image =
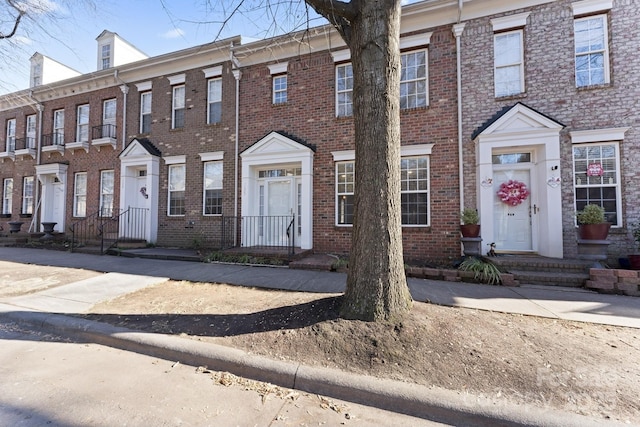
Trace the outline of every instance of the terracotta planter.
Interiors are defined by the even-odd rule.
[[[610,223],[602,223],[598,224],[583,224],[579,225],[579,235],[581,239],[588,240],[606,240],[610,229],[611,225]]]
[[[460,225],[460,231],[462,235],[462,237],[468,237],[475,238],[479,236],[480,234],[480,225],[478,224],[462,224],[464,225]]]
[[[631,254],[628,256],[629,262],[629,267],[633,270],[640,270],[640,254]]]

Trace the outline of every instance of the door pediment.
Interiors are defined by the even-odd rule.
[[[477,140],[481,143],[490,141],[505,137],[524,134],[559,134],[560,130],[564,128],[564,125],[553,119],[529,107],[522,103],[518,103],[511,107],[503,109],[479,128],[472,136],[472,140]]]
[[[120,153],[119,158],[123,159],[126,158],[134,158],[155,156],[157,157],[162,156],[160,152],[148,139],[144,138],[134,138],[124,150]]]
[[[282,157],[290,155],[297,156],[315,151],[314,147],[292,136],[279,132],[274,131],[268,134],[243,151],[240,155],[243,159],[255,158],[274,155]]]

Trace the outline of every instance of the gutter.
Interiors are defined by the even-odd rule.
[[[457,102],[458,142],[459,183],[460,211],[464,208],[465,201],[464,194],[464,173],[463,150],[462,123],[462,83],[461,60],[461,37],[466,23],[460,23],[463,5],[463,0],[458,0],[458,23],[453,26],[453,32],[456,39],[457,83]]]
[[[240,63],[231,50],[230,57],[232,65],[232,71],[236,82],[235,87],[235,141],[234,164],[234,218],[236,218],[235,224],[237,224],[238,212],[239,190],[239,181],[238,177],[239,171],[239,98],[240,81],[242,74],[239,68]],[[237,233],[234,231],[234,245],[237,245]],[[231,49],[234,48],[232,44]]]
[[[123,94],[123,106],[122,129],[122,150],[126,149],[126,135],[127,113],[127,108],[128,104],[127,101],[127,97],[129,89],[126,82],[119,78],[119,73],[118,69],[115,69],[114,74],[114,79],[118,82],[122,83],[120,87]]]

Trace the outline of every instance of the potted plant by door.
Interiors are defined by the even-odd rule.
[[[634,270],[640,270],[640,253],[634,253],[629,255],[629,267]],[[639,250],[640,250],[640,222],[639,222],[632,225],[632,234]]]
[[[579,235],[581,239],[588,240],[606,240],[611,224],[606,221],[604,208],[598,205],[592,204],[587,204],[582,211],[577,212],[577,218],[579,226]]]
[[[480,233],[479,215],[476,209],[469,208],[465,208],[461,213],[461,219],[462,223],[460,227],[460,230],[463,237],[478,237]]]

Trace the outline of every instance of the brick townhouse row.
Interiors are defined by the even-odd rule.
[[[245,44],[239,36],[148,59],[116,34],[105,31],[98,38],[98,71],[83,75],[64,75],[64,67],[37,53],[32,59],[31,88],[0,97],[2,214],[5,221],[25,221],[36,231],[42,222],[56,222],[56,231],[67,232],[70,225],[92,215],[112,216],[131,207],[146,211],[143,239],[161,246],[224,246],[230,237],[236,246],[279,245],[293,238],[297,247],[317,252],[347,254],[350,247],[355,158],[351,112],[353,83],[349,51],[334,30],[327,26]],[[428,0],[403,7],[400,48],[402,56],[401,107],[401,198],[405,259],[449,262],[460,257],[459,213],[464,206],[478,209],[483,239],[505,253],[533,253],[556,258],[571,258],[577,255],[575,212],[589,202],[602,205],[612,226],[609,256],[614,259],[633,250],[630,226],[640,220],[640,136],[637,131],[640,77],[638,56],[640,5],[630,0],[482,1]],[[497,194],[504,182],[524,183],[530,191],[515,204],[504,203]],[[51,82],[49,69],[67,78]]]

